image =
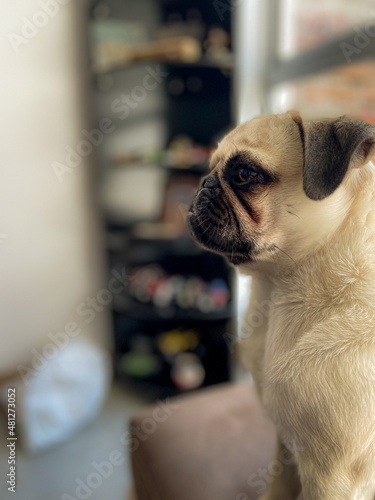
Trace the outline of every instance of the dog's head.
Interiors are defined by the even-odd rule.
[[[274,257],[296,259],[319,244],[340,225],[349,209],[355,195],[354,183],[349,181],[355,170],[369,162],[375,148],[375,128],[363,121],[346,117],[304,123],[297,112],[289,112],[283,115],[274,115],[256,118],[238,127],[224,138],[211,159],[210,174],[203,179],[190,208],[187,218],[191,232],[197,241],[210,250],[223,254],[234,264],[252,264],[278,261]]]

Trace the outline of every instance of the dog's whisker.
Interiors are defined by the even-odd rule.
[[[288,213],[295,216],[300,219],[300,217],[295,213],[288,210],[287,211]]]
[[[284,254],[293,261],[293,262],[297,267],[297,264],[293,258],[286,252],[276,245],[273,246],[276,248]]]

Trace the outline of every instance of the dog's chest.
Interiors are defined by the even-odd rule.
[[[243,352],[245,364],[252,374],[260,394],[264,385],[269,385],[267,378],[269,374],[275,375],[275,371],[281,359],[288,365],[288,358],[293,357],[293,350],[298,339],[311,325],[316,317],[316,307],[309,304],[303,287],[293,286],[290,290],[286,287],[276,287],[268,283],[254,282],[252,287],[251,300],[247,314],[246,329],[243,336]]]
[[[310,322],[310,315],[302,296],[299,300],[278,291],[273,293],[268,322],[268,326],[264,341],[264,357],[263,361],[264,365],[263,376],[266,377],[268,370],[272,372],[273,368],[278,365],[278,361],[282,358],[285,362],[287,357],[292,355],[293,349],[298,339],[307,328]]]
[[[296,295],[292,295],[283,290],[276,289],[269,283],[253,280],[251,295],[251,299],[245,320],[245,327],[241,333],[243,358],[244,364],[251,373],[260,392],[266,375],[266,368],[272,367],[280,357],[288,356],[295,343],[297,337],[306,322],[306,310],[304,302],[296,300]]]

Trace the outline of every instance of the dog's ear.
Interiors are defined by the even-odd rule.
[[[307,196],[313,200],[322,200],[334,192],[342,182],[347,172],[351,169],[363,166],[370,160],[375,151],[375,127],[359,119],[355,119],[344,116],[334,120],[326,120],[303,123],[299,113],[291,112],[291,117],[298,125],[303,145],[304,162],[303,167],[303,188]]]

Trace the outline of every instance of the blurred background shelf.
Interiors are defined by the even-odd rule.
[[[130,323],[122,314],[115,314],[115,340],[117,348],[117,353],[115,359],[115,368],[118,378],[122,381],[137,389],[146,391],[146,397],[150,394],[155,398],[162,398],[189,390],[227,381],[230,377],[230,361],[229,338],[225,325],[221,320],[208,322],[202,321],[173,323],[166,321],[156,325],[142,321],[133,320],[131,332],[126,336],[121,334],[124,328],[129,329]]]
[[[194,68],[207,68],[231,71],[234,67],[234,54],[227,54],[220,60],[205,56],[204,56],[195,62],[164,61],[162,60],[159,62],[170,69],[185,68],[189,69]],[[133,70],[134,66],[142,67],[149,62],[155,62],[155,59],[151,59],[148,61],[146,60],[134,62],[131,66],[127,65],[114,68],[94,76],[94,81],[102,77],[115,75],[117,73],[129,71]],[[158,62],[157,58],[156,62]]]
[[[92,68],[118,66],[94,76],[97,119],[107,116],[117,128],[100,146],[99,190],[106,219],[106,243],[110,272],[124,273],[129,277],[125,291],[114,297],[113,306],[116,370],[119,379],[128,384],[134,382],[140,389],[158,396],[194,389],[230,379],[229,339],[235,328],[233,318],[235,307],[234,274],[222,257],[209,253],[195,244],[187,234],[185,215],[201,177],[208,172],[209,158],[218,140],[233,126],[232,105],[232,72],[234,65],[231,36],[231,15],[220,23],[212,1],[126,1],[104,0],[93,3],[91,10]],[[172,354],[166,355],[157,343],[165,335],[173,345],[179,345]],[[153,374],[141,380],[135,373],[148,365]],[[146,75],[158,75],[146,91],[141,83]],[[145,304],[131,294],[148,294],[147,289],[153,289]],[[181,42],[181,51],[171,59],[170,47]],[[177,301],[191,300],[191,305],[179,306]],[[141,274],[142,278],[137,290],[132,288]],[[194,337],[193,347],[184,344]]]
[[[177,307],[173,306],[166,308],[159,308],[136,303],[128,301],[130,302],[114,304],[113,308],[116,313],[123,314],[131,319],[141,321],[152,322],[154,323],[159,321],[164,322],[175,322],[180,323],[197,322],[230,320],[233,316],[233,307],[230,305],[215,312],[211,312],[205,313],[192,310],[181,310]]]

